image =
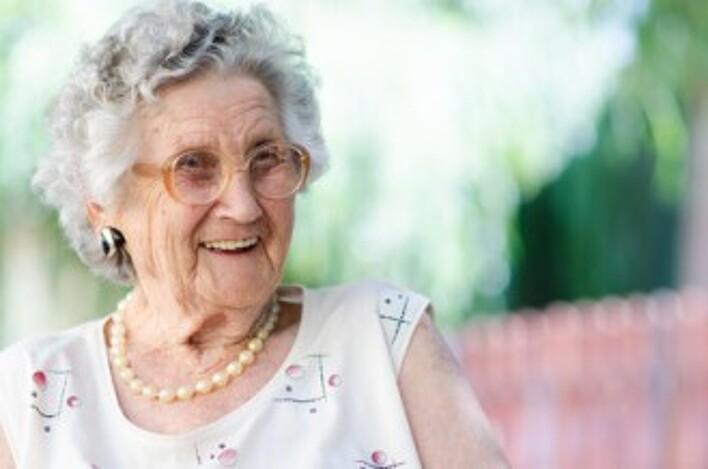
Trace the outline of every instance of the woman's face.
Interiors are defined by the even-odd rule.
[[[190,302],[197,298],[222,307],[246,307],[259,305],[270,296],[280,281],[291,238],[293,225],[294,197],[275,200],[258,197],[250,188],[247,173],[236,172],[220,198],[210,204],[193,206],[180,203],[170,197],[160,176],[149,177],[132,173],[127,178],[114,225],[124,233],[140,286],[154,291],[167,288],[181,302]],[[234,159],[239,167],[243,166],[245,154],[259,144],[285,138],[274,99],[260,82],[247,76],[210,73],[171,86],[161,91],[159,103],[145,107],[137,119],[141,135],[137,162],[159,166],[171,156],[197,150],[204,151]]]

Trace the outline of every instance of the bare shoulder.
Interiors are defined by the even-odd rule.
[[[0,469],[14,469],[15,465],[13,459],[10,448],[2,428],[0,428]]]
[[[400,375],[400,386],[406,410],[423,466],[430,469],[441,468],[452,469],[473,468],[506,468],[510,467],[500,447],[494,437],[477,399],[450,350],[431,319],[432,309],[428,308],[428,314],[423,315],[412,338]]]

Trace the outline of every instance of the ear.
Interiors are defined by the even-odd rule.
[[[94,201],[86,203],[85,209],[87,217],[94,231],[98,231],[102,227],[106,226],[106,219],[105,212],[102,206]]]

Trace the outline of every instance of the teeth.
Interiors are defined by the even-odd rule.
[[[207,242],[203,243],[206,248],[211,249],[226,251],[230,251],[246,249],[251,247],[258,243],[259,239],[258,237],[247,238],[249,239],[239,240],[223,240]]]

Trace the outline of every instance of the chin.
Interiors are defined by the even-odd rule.
[[[240,275],[236,276],[225,273],[222,275],[216,275],[213,279],[214,281],[207,284],[200,282],[197,283],[197,290],[200,296],[208,300],[213,303],[231,307],[244,307],[251,306],[265,302],[271,295],[277,286],[279,279],[276,275]]]

